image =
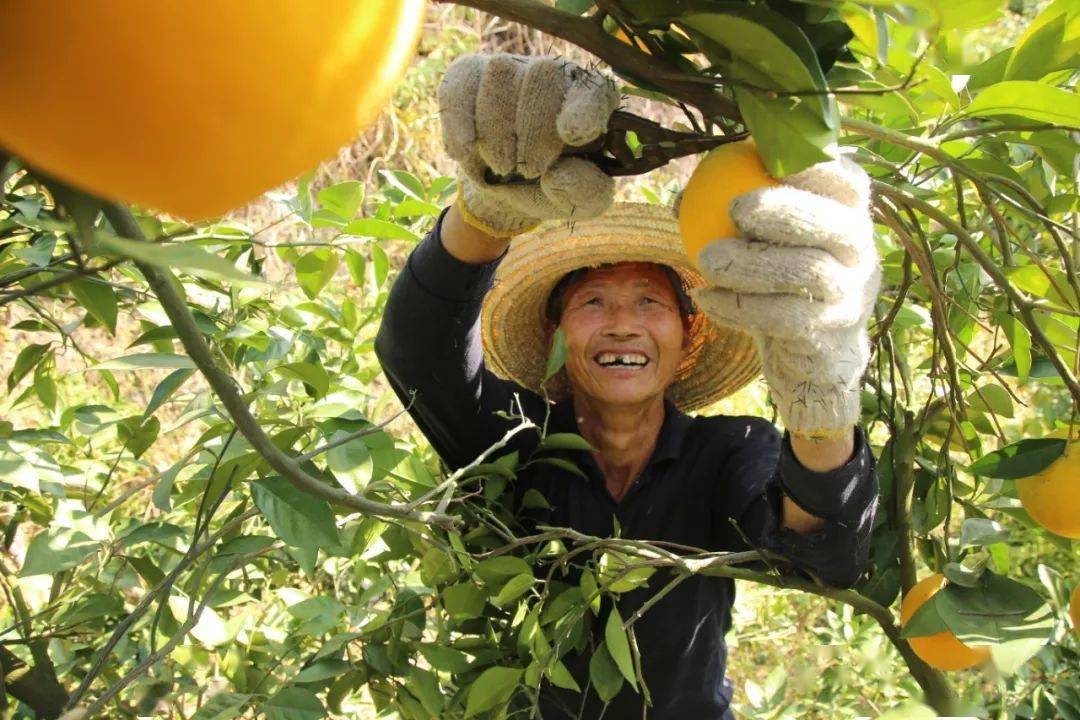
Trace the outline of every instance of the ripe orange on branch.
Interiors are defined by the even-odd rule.
[[[36,167],[94,194],[164,210],[194,220],[216,216],[309,169],[349,141],[379,114],[414,50],[423,14],[424,0],[153,0],[145,3],[116,0],[0,2],[0,45],[3,49],[4,82],[0,83],[0,146]]]
[[[704,246],[716,240],[735,237],[740,234],[729,216],[729,205],[736,196],[763,187],[780,184],[767,172],[752,140],[745,140],[719,146],[709,152],[696,168],[684,189],[678,212],[680,233],[687,256],[696,263],[698,254]]]
[[[963,643],[949,630],[928,636],[909,638],[908,642],[916,655],[929,665],[941,670],[960,670],[972,667],[990,658],[989,648],[982,646],[972,647]],[[935,594],[945,587],[947,580],[943,574],[934,574],[916,583],[903,598],[901,606],[901,626],[905,625],[920,607]]]
[[[1064,454],[1039,473],[1016,481],[1017,494],[1023,506],[1036,522],[1051,532],[1068,538],[1080,538],[1080,441],[1072,441]]]

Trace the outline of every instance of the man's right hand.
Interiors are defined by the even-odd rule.
[[[459,202],[461,219],[488,237],[503,240],[530,229],[544,219],[589,218],[604,212],[613,201],[614,181],[592,163],[580,158],[560,156],[565,146],[583,146],[605,132],[609,117],[618,106],[620,96],[614,83],[606,76],[556,57],[531,57],[506,54],[482,55],[465,55],[450,65],[438,91],[445,151],[459,164]],[[537,182],[514,185],[495,185],[484,180],[487,168],[498,175],[516,174]]]

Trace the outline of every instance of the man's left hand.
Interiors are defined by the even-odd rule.
[[[819,164],[781,180],[781,185],[760,189],[735,197],[730,206],[731,217],[743,238],[720,238],[703,248],[697,262],[708,285],[694,293],[695,302],[714,322],[746,330],[756,338],[765,374],[785,425],[793,434],[815,437],[835,437],[850,433],[860,414],[860,379],[871,355],[866,327],[880,287],[880,271],[869,208],[869,178],[852,160],[844,159]]]

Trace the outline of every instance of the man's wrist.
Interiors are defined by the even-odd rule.
[[[509,237],[503,238],[492,235],[467,222],[463,213],[460,200],[456,200],[447,211],[440,228],[440,239],[443,246],[450,255],[463,262],[473,264],[485,264],[498,259],[505,251],[510,241]]]

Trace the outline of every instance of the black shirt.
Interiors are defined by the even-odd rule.
[[[532,487],[542,492],[551,509],[530,511],[530,520],[599,536],[612,536],[616,522],[622,537],[675,543],[712,551],[740,551],[756,546],[786,555],[794,565],[833,585],[850,588],[866,568],[878,490],[873,457],[861,428],[855,428],[855,450],[847,464],[823,474],[803,468],[775,427],[764,419],[745,416],[689,417],[669,403],[652,458],[620,502],[610,496],[598,467],[588,451],[571,454],[588,479],[551,465],[532,465],[519,476],[519,492]],[[540,396],[491,374],[484,366],[479,328],[480,307],[499,261],[475,266],[457,260],[443,248],[438,235],[442,218],[416,249],[391,289],[375,348],[388,380],[405,403],[411,398],[410,414],[444,461],[456,468],[468,463],[505,434],[514,422],[494,414],[509,409],[516,394],[529,417],[541,422],[546,409]],[[729,717],[731,683],[725,682],[726,644],[735,592],[734,580],[694,575],[653,606],[635,625],[643,674],[654,703],[647,716],[655,720],[722,720]],[[544,685],[541,706],[544,720],[575,717],[582,704],[580,694]],[[822,530],[804,535],[780,526],[782,495],[827,522]],[[626,684],[604,714],[605,720],[641,719],[643,698]],[[619,609],[624,620],[668,579],[657,573],[646,586],[619,596]],[[578,432],[571,401],[563,401],[552,410],[548,432]],[[588,658],[570,655],[563,660],[585,688]],[[511,448],[528,454],[537,436],[520,432]],[[582,718],[598,718],[601,706],[596,696],[589,696]]]

